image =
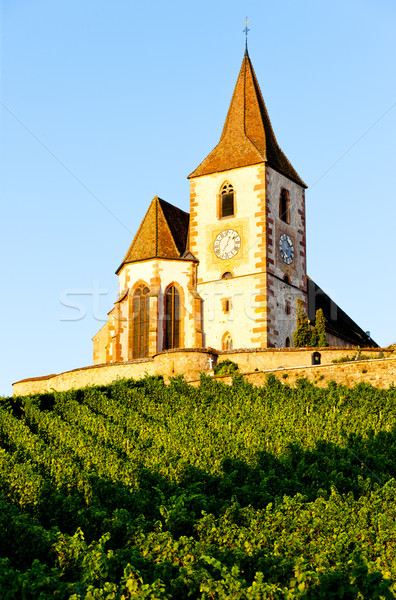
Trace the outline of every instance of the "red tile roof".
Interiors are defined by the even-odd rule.
[[[124,264],[155,258],[165,258],[180,259],[186,250],[187,237],[188,233],[189,215],[185,212],[156,196],[152,201],[146,214],[124,258],[122,263],[115,273],[118,273]]]
[[[303,187],[308,187],[301,179],[278,145],[270,121],[249,55],[246,50],[219,143],[198,167],[188,176],[191,178],[264,162],[276,170]]]

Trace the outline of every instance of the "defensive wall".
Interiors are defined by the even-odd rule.
[[[279,349],[217,351],[213,349],[181,349],[165,351],[153,357],[120,363],[112,363],[85,367],[62,373],[22,380],[13,384],[13,395],[24,395],[81,388],[91,385],[107,385],[118,379],[129,378],[139,379],[147,375],[163,375],[166,381],[173,376],[183,374],[187,381],[197,383],[201,373],[213,374],[213,367],[222,360],[229,359],[237,363],[241,372],[248,380],[256,385],[261,385],[269,372],[273,372],[283,383],[293,384],[299,377],[305,377],[319,385],[325,385],[331,380],[350,386],[355,383],[366,382],[378,387],[386,388],[391,384],[396,382],[396,352],[377,349],[330,348],[314,349],[320,352],[321,365],[312,365],[312,349],[289,348]],[[331,362],[347,356],[353,358],[359,353],[369,359],[335,364]],[[228,383],[232,380],[228,377],[218,377]]]
[[[315,384],[321,387],[326,387],[329,381],[335,381],[336,383],[351,387],[358,383],[367,383],[379,388],[387,389],[391,385],[396,383],[396,356],[392,358],[366,360],[339,364],[315,365],[305,367],[292,367],[256,372],[243,373],[244,378],[251,383],[257,386],[263,385],[269,373],[273,373],[282,383],[293,386],[297,380],[303,377]],[[228,384],[232,384],[232,377],[226,376],[219,376],[215,378]],[[190,382],[195,385],[199,383],[199,380]]]

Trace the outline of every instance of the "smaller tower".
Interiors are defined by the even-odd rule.
[[[144,218],[121,264],[116,273],[119,277],[119,296],[113,308],[109,313],[109,319],[105,326],[94,336],[94,364],[135,360],[152,356],[162,351],[178,348],[202,346],[201,313],[201,302],[195,288],[197,260],[186,251],[189,218],[188,214],[156,196],[152,201]]]

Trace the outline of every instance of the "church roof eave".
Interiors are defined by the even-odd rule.
[[[248,165],[241,164],[236,166],[220,168],[215,171],[210,171],[203,173],[196,174],[194,172],[187,176],[188,179],[192,179],[207,175],[208,174],[224,172],[232,170],[238,168],[243,168],[246,166],[252,166],[260,164],[265,164],[282,175],[285,173],[278,168],[272,165],[267,161],[261,159],[256,162],[252,162]],[[309,187],[298,177],[293,177],[290,175],[286,176],[299,185],[306,189]]]
[[[154,260],[158,260],[175,261],[186,263],[187,262],[200,262],[195,257],[193,258],[184,257],[184,256],[177,257],[161,256],[157,255],[138,260],[123,261],[115,272],[116,275],[118,275],[124,267],[132,264],[148,262]]]

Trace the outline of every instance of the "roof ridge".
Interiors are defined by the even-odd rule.
[[[173,243],[175,251],[180,255],[180,253],[177,245],[172,231],[167,218],[165,214],[161,205],[158,197],[156,197],[157,199],[157,227],[156,254],[158,255],[159,252],[158,247],[159,235],[158,237],[159,226],[158,228],[159,222],[159,211],[160,209],[162,215],[163,221],[164,222]]]
[[[158,255],[158,232],[159,228],[158,217],[158,209],[159,201],[158,196],[155,196],[156,217],[156,228],[155,235],[156,233],[155,240],[156,244],[155,248],[156,252],[156,255]]]

